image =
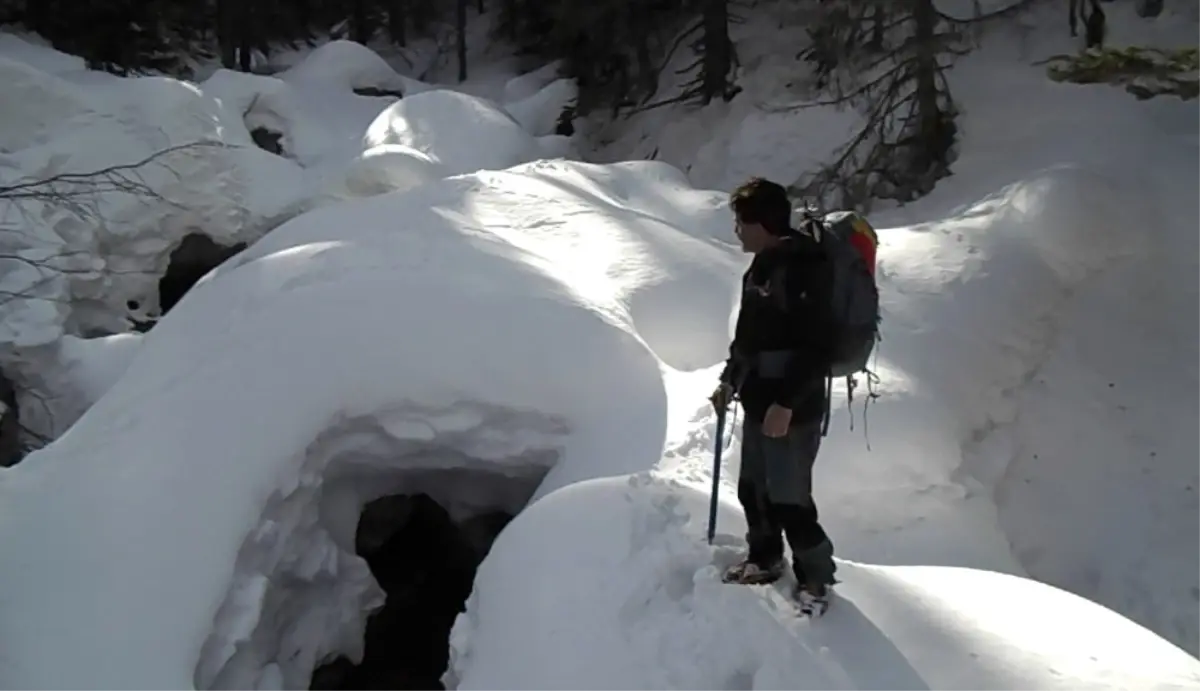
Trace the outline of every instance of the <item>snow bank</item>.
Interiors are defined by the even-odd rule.
[[[969,442],[962,472],[995,497],[998,522],[1029,575],[1109,606],[1194,654],[1200,650],[1195,566],[1200,560],[1196,489],[1200,484],[1194,421],[1200,413],[1196,327],[1179,317],[1200,311],[1197,293],[1197,170],[1196,104],[1164,99],[1141,102],[1110,86],[1071,87],[1055,84],[1017,61],[1017,45],[998,41],[995,50],[972,56],[955,71],[954,91],[970,115],[955,177],[943,182],[918,214],[958,204],[979,185],[1024,178],[1034,201],[1050,191],[1077,207],[1059,204],[1038,231],[1044,245],[1075,238],[1057,249],[1048,265],[1104,266],[1069,284],[1066,294],[1048,289],[1026,298],[1029,313],[1048,314],[1046,301],[1056,302],[1052,323],[1041,326],[1032,367],[995,406],[986,426]],[[1122,39],[1160,45],[1195,41],[1197,25],[1129,18],[1119,23]],[[1027,47],[1030,57],[1064,52],[1070,39],[1058,31],[1032,35]],[[1072,269],[1060,275],[1079,277],[1084,271]],[[1022,272],[1020,282],[1039,280]]]
[[[158,77],[114,81],[100,99],[94,93],[91,102],[95,110],[67,120],[39,141],[10,155],[6,161],[14,171],[4,182],[22,179],[43,180],[59,174],[85,174],[119,165],[133,166],[160,153],[156,159],[107,183],[87,182],[64,191],[77,197],[22,201],[21,212],[0,220],[10,231],[8,241],[37,265],[26,264],[5,277],[5,287],[16,292],[38,285],[48,300],[75,301],[70,316],[78,329],[124,330],[125,301],[154,305],[157,278],[165,267],[174,240],[195,229],[225,243],[240,236],[250,215],[241,200],[238,177],[220,137],[221,119],[215,104],[185,83]],[[21,321],[5,319],[4,341],[29,346],[52,342],[62,333],[67,315],[62,308],[20,300],[4,307],[23,312]],[[46,264],[63,272],[46,275]]]
[[[1030,575],[1112,607],[1190,651],[1200,651],[1195,564],[1200,559],[1195,424],[1198,413],[1195,321],[1196,303],[1197,104],[1158,99],[1141,103],[1117,87],[1054,84],[1031,61],[1079,49],[1078,41],[1061,28],[1060,9],[1045,7],[989,34],[980,48],[957,62],[947,79],[962,113],[960,157],[931,195],[909,206],[871,214],[882,235],[881,272],[886,313],[879,361],[884,397],[870,407],[870,455],[860,434],[848,434],[842,405],[816,474],[828,521],[845,556],[875,563],[969,564]],[[799,9],[758,12],[730,31],[745,69],[736,77],[743,90],[732,102],[699,109],[669,106],[639,114],[602,132],[615,142],[601,153],[604,159],[654,156],[687,171],[694,185],[728,188],[754,173],[792,183],[854,131],[855,115],[817,106],[783,113],[763,111],[813,98],[806,80],[796,69],[793,34],[778,28],[803,24]],[[1173,4],[1155,21],[1136,18],[1131,5],[1107,5],[1112,45],[1195,46],[1196,4]],[[705,471],[685,457],[707,447],[712,432],[695,429],[681,446],[680,477],[702,484]],[[977,8],[956,0],[941,9],[969,17]],[[979,531],[995,536],[974,548],[963,538]],[[970,521],[961,518],[961,505],[977,505]],[[856,431],[863,434],[861,405],[855,405]],[[682,84],[661,84],[665,96]]]
[[[14,34],[6,27],[4,31],[0,31],[0,55],[26,64],[41,72],[57,75],[78,73],[87,69],[83,58],[58,51],[37,35],[28,33]]]
[[[664,440],[665,394],[655,351],[710,364],[721,357],[737,272],[733,257],[707,237],[729,227],[718,195],[684,188],[681,174],[654,163],[609,167],[541,163],[514,170],[443,180],[413,191],[320,209],[286,223],[208,277],[154,329],[117,383],[59,440],[0,477],[1,590],[12,595],[0,603],[0,679],[5,686],[254,687],[264,675],[280,675],[287,687],[302,687],[317,660],[334,652],[357,653],[365,609],[379,596],[363,562],[352,554],[354,521],[364,501],[451,470],[534,478],[550,469],[541,493],[577,480],[642,470],[658,461]],[[133,616],[138,622],[112,637],[112,621]],[[676,311],[673,297],[683,295],[701,306]],[[682,331],[654,332],[660,321]]]
[[[560,117],[566,107],[573,104],[578,99],[578,87],[574,79],[560,79],[550,84],[540,91],[521,101],[506,103],[504,108],[526,131],[535,136],[550,135],[554,133]]]
[[[452,634],[451,688],[785,689],[1006,688],[1066,689],[1191,688],[1200,683],[1200,662],[1149,631],[1094,603],[1030,580],[988,572],[944,567],[875,567],[842,562],[837,598],[819,623],[803,622],[785,595],[788,583],[760,589],[721,584],[719,570],[739,557],[737,549],[704,545],[707,496],[690,488],[645,474],[580,483],[557,491],[521,513],[498,538],[478,574],[475,589]],[[738,544],[743,525],[732,510],[721,519],[727,527],[717,543]],[[549,545],[556,558],[543,558]]]
[[[108,336],[85,339],[67,335],[56,342],[18,351],[18,357],[6,363],[5,374],[20,383],[17,396],[22,425],[51,439],[56,438],[68,428],[119,379],[138,350],[143,338],[142,333],[128,332]]]
[[[405,191],[445,176],[442,165],[429,155],[407,146],[392,144],[384,144],[367,150],[340,171],[324,191],[330,198],[343,199],[373,196],[395,191]]]
[[[0,153],[11,152],[43,137],[44,133],[52,131],[64,123],[89,111],[89,106],[79,87],[55,76],[39,70],[24,62],[9,58],[6,51],[0,48],[0,83],[4,84],[4,98],[0,100]]]
[[[227,141],[252,145],[251,131],[260,128],[279,135],[284,157],[305,161],[312,158],[313,141],[319,138],[319,133],[305,117],[289,84],[277,78],[220,69],[198,86],[205,94],[218,100],[224,109],[228,130],[225,134]]]
[[[562,68],[561,61],[554,61],[539,68],[512,78],[506,81],[503,90],[503,100],[506,105],[525,100],[533,96],[557,79]]]
[[[277,78],[220,70],[198,85],[161,77],[106,80],[102,85],[69,82],[39,70],[44,61],[21,62],[0,56],[0,73],[14,98],[4,100],[0,141],[0,184],[64,174],[79,175],[116,166],[133,166],[169,149],[183,147],[127,174],[106,187],[73,187],[74,199],[29,200],[0,218],[0,228],[10,229],[4,249],[20,258],[5,263],[3,289],[23,297],[0,305],[0,343],[25,349],[20,357],[38,359],[57,369],[55,343],[63,334],[90,335],[125,331],[131,322],[158,318],[157,285],[172,252],[184,235],[201,232],[221,244],[255,241],[262,233],[306,209],[341,200],[404,190],[456,173],[574,154],[569,137],[532,137],[492,104],[481,106],[495,124],[468,147],[446,150],[445,143],[461,139],[455,129],[473,121],[454,99],[438,101],[399,109],[426,150],[394,140],[364,148],[363,135],[394,98],[356,95],[351,89],[419,91],[430,87],[400,77],[373,52],[350,42],[336,42],[323,46]],[[63,390],[50,375],[6,355],[27,395],[43,398]],[[250,134],[257,129],[279,137],[280,156],[263,150]],[[62,402],[68,411],[50,417],[73,420],[87,400]],[[522,112],[538,126],[544,118],[532,102]],[[556,108],[555,89],[539,101],[548,108]]]
[[[63,338],[59,343],[62,362],[70,373],[70,378],[83,396],[87,406],[96,401],[120,378],[137,352],[144,338],[143,334],[131,332],[90,339],[84,339],[68,336]]]
[[[368,48],[356,42],[345,40],[335,40],[318,47],[289,69],[280,74],[280,78],[290,82],[313,82],[339,85],[348,90],[372,89],[393,92],[405,96],[429,89],[430,85],[398,74],[385,60]]]
[[[896,687],[1185,687],[1200,682],[1200,663],[1144,629],[1062,592],[994,574],[842,565],[842,601],[817,628],[800,626],[778,592],[721,586],[716,573],[735,558],[741,519],[727,494],[721,508],[721,547],[704,546],[703,453],[674,465],[661,459],[670,414],[663,371],[707,368],[723,357],[740,258],[718,239],[730,231],[722,193],[690,190],[681,171],[650,161],[609,166],[542,162],[429,182],[419,189],[318,209],[280,227],[205,278],[145,340],[123,376],[61,439],[0,477],[0,536],[7,548],[0,570],[0,643],[13,661],[0,668],[5,686],[303,687],[313,666],[331,654],[359,655],[364,614],[381,596],[353,546],[355,519],[367,500],[402,491],[430,491],[460,516],[488,508],[516,509],[520,491],[495,491],[502,482],[537,483],[535,503],[504,531],[480,571],[469,608],[454,628],[452,680],[461,687]],[[1009,266],[1050,287],[1075,279],[1105,256],[1058,252],[1077,240],[1074,224],[1035,236],[1013,228],[1072,203],[1069,184],[1029,182],[956,220],[959,233],[981,223],[977,235],[920,247],[933,230],[904,230],[921,262],[884,261],[883,279],[912,300],[887,304],[895,340],[914,339],[884,363],[894,390],[873,415],[885,421],[871,436],[889,451],[885,463],[832,436],[817,477],[842,556],[873,549],[885,558],[1012,566],[987,498],[965,496],[953,473],[962,461],[957,390],[931,376],[911,327],[923,318],[961,319],[946,303],[946,287],[998,314],[993,327],[1029,334],[999,269]],[[529,572],[530,552],[550,544],[560,557]],[[143,613],[120,637],[102,635],[130,612]],[[951,359],[943,367],[964,379],[974,368]],[[975,384],[990,383],[1001,369],[977,371]],[[1034,603],[1012,618],[1012,603]]]
[[[285,224],[207,277],[139,346],[113,353],[112,371],[126,371],[63,438],[0,476],[0,593],[0,686],[303,687],[314,664],[329,654],[358,654],[364,613],[380,595],[352,545],[354,519],[366,500],[397,491],[430,491],[460,515],[491,507],[518,508],[521,486],[539,483],[536,503],[505,531],[480,573],[470,608],[455,627],[453,680],[471,686],[757,687],[1196,686],[1197,662],[1139,627],[1064,594],[1004,576],[929,568],[874,568],[843,562],[841,607],[817,628],[795,623],[777,592],[720,587],[714,576],[735,554],[701,543],[712,430],[701,399],[724,352],[740,259],[722,240],[731,233],[722,193],[693,191],[676,168],[649,163],[602,166],[528,160],[570,140],[533,134],[489,101],[439,90],[410,95],[381,113],[385,99],[345,95],[346,87],[387,77],[358,47],[341,46],[281,79],[315,127],[311,160],[322,188],[290,161],[251,149],[253,159],[226,158],[244,198],[228,208],[245,209],[270,190],[272,205],[324,188],[327,200],[383,195],[322,208]],[[1178,432],[1163,443],[1173,460],[1161,474],[1138,462],[1106,484],[1144,430],[1113,414],[1100,419],[1128,436],[1115,455],[1084,464],[1059,438],[1092,432],[1095,457],[1114,439],[1038,404],[1083,406],[1078,396],[1028,400],[1040,368],[1071,359],[1059,320],[1081,306],[1080,291],[1122,271],[1164,224],[1163,197],[1129,164],[1146,151],[1146,118],[1081,120],[1079,107],[1032,119],[1026,104],[1051,102],[1051,91],[1020,91],[1030,72],[1022,66],[981,79],[1013,113],[963,131],[1005,133],[970,139],[952,177],[929,200],[878,218],[886,330],[879,361],[886,396],[871,408],[872,454],[850,433],[840,405],[817,469],[818,496],[841,557],[883,564],[953,564],[1071,578],[1059,555],[1114,561],[1114,543],[1132,538],[1090,506],[1060,516],[1061,496],[1082,486],[1127,525],[1189,548],[1176,509],[1194,526],[1194,499],[1175,493],[1146,512],[1129,508],[1195,477],[1179,463],[1193,440]],[[700,157],[692,177],[748,170],[750,151],[758,172],[784,177],[796,156],[838,140],[820,134],[848,124],[824,111],[797,119],[752,115],[758,104],[739,96],[726,123],[719,103],[674,129],[674,156]],[[1180,589],[1189,550],[1165,559],[1148,551],[1097,590],[1142,593],[1164,580]],[[243,128],[209,97],[200,120],[221,133]],[[1081,557],[1058,544],[1103,524],[1102,541]],[[162,79],[130,88],[168,91],[158,118],[188,99]],[[1138,615],[1184,628],[1177,599]],[[727,492],[722,507],[723,546],[743,527]],[[1064,379],[1094,396],[1111,363],[1096,359],[1103,371]],[[696,373],[686,402],[667,397],[678,370]],[[229,81],[229,103],[279,87]],[[534,544],[562,557],[529,574]],[[71,324],[74,314],[24,314],[25,322]],[[119,122],[129,89],[100,108]],[[1155,349],[1125,345],[1118,352],[1143,364]],[[1171,284],[1135,270],[1152,297]],[[1131,113],[1091,99],[1083,113]],[[1101,340],[1108,311],[1083,320]],[[1171,302],[1175,314],[1196,312],[1190,294]],[[143,262],[163,248],[128,241]],[[1057,462],[1042,464],[1033,445],[1052,445]],[[1194,176],[1170,190],[1194,202]],[[1165,241],[1160,251],[1194,255],[1194,246]],[[729,452],[725,490],[736,476],[737,443]],[[1059,425],[1035,428],[1022,404]],[[757,135],[791,127],[787,146]],[[101,349],[67,340],[59,355]],[[1049,499],[1021,486],[1048,479]],[[686,433],[669,438],[681,408]],[[1131,136],[1096,148],[1114,130]],[[111,636],[113,620],[137,621]],[[109,377],[81,378],[100,391]],[[961,94],[976,113],[980,94]],[[982,160],[1007,166],[981,173]],[[284,115],[282,104],[255,117]],[[94,241],[72,225],[62,232]],[[102,299],[125,300],[124,287]]]
[[[433,90],[402,99],[385,110],[369,127],[363,140],[365,149],[385,145],[403,145],[424,153],[440,163],[449,175],[486,170],[500,170],[538,157],[539,147],[534,137],[504,111],[487,101],[463,93],[447,90]]]
[[[38,180],[61,174],[80,175],[117,166],[132,166],[166,150],[175,150],[105,186],[72,188],[73,199],[28,200],[0,219],[0,225],[19,232],[7,234],[6,249],[23,257],[4,276],[5,289],[29,298],[5,302],[0,341],[30,348],[54,342],[62,333],[122,332],[130,319],[153,319],[157,314],[156,284],[166,267],[170,251],[184,235],[199,231],[222,244],[251,241],[271,226],[328,197],[318,194],[329,173],[360,155],[362,133],[387,102],[340,92],[331,97],[329,89],[374,82],[384,73],[352,48],[328,46],[284,76],[293,81],[219,70],[199,86],[162,77],[105,80],[103,84],[75,84],[40,70],[44,67],[68,68],[45,60],[19,61],[30,50],[48,50],[6,35],[0,65],[6,91],[0,128],[0,181]],[[253,143],[249,130],[261,127],[280,135],[284,158],[261,150]],[[302,167],[333,162],[317,175],[307,175]],[[326,121],[348,121],[350,135]],[[353,188],[364,175],[352,169],[349,183]],[[309,106],[313,103],[333,104],[332,112]],[[354,143],[350,152],[338,147],[347,139]],[[130,300],[140,307],[127,310]]]
[[[45,117],[39,135],[0,160],[0,180],[45,180],[57,175],[80,176],[119,167],[115,173],[60,188],[57,196],[24,200],[0,220],[0,227],[7,228],[6,247],[23,258],[4,278],[5,289],[31,298],[6,302],[0,341],[28,348],[53,342],[63,333],[110,332],[126,330],[128,318],[154,318],[157,308],[157,283],[177,242],[187,233],[200,232],[223,244],[253,240],[266,223],[295,205],[298,185],[287,186],[288,175],[296,176],[295,164],[252,147],[242,118],[188,83],[161,77],[115,79],[101,88],[56,88],[29,91],[23,115],[33,118],[48,111],[62,112],[66,118]],[[23,138],[31,131],[18,120],[7,121],[0,130]],[[53,76],[28,74],[25,83],[55,84]],[[64,107],[60,94],[69,94],[74,110]],[[130,311],[125,304],[131,300],[140,306]]]

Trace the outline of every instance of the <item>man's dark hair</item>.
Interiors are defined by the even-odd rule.
[[[760,177],[753,177],[735,189],[730,196],[730,204],[737,219],[744,223],[759,223],[770,233],[779,236],[787,234],[791,228],[792,207],[785,188],[778,184]]]

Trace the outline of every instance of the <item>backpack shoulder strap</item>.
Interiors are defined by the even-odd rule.
[[[779,248],[779,255],[773,259],[774,263],[770,275],[772,291],[776,301],[782,311],[788,312],[790,307],[790,292],[793,287],[788,276],[791,270],[806,262],[812,262],[820,255],[821,251],[819,246],[810,234],[796,231],[783,247]]]

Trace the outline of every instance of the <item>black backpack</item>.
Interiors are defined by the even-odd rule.
[[[807,209],[802,214],[800,233],[805,242],[811,242],[823,252],[829,265],[831,312],[833,324],[833,354],[828,365],[827,405],[832,392],[833,378],[845,378],[850,402],[856,385],[854,376],[861,373],[866,375],[869,392],[876,378],[867,365],[879,339],[881,319],[878,288],[874,275],[874,251],[878,244],[878,237],[874,229],[863,216],[853,211],[834,211],[822,217]],[[823,426],[827,433],[829,421],[828,409]]]

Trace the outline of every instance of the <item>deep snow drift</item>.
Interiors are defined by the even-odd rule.
[[[160,317],[158,284],[174,251],[188,234],[201,234],[223,246],[252,242],[286,219],[326,204],[406,189],[459,173],[575,154],[570,139],[546,132],[575,92],[569,79],[549,83],[514,102],[512,115],[499,103],[449,91],[402,76],[369,49],[343,40],[325,44],[273,77],[219,70],[197,84],[161,77],[121,79],[84,70],[81,61],[6,34],[0,49],[0,78],[7,94],[0,108],[0,185],[87,174],[119,167],[105,178],[78,180],[4,208],[0,220],[5,252],[17,258],[0,261],[0,289],[12,297],[0,304],[0,346],[19,348],[22,356],[3,363],[28,397],[24,423],[52,438],[79,417],[78,399],[90,403],[86,382],[76,382],[59,343],[64,334],[87,337],[117,333]],[[447,123],[483,136],[457,157],[446,146]],[[406,98],[365,96],[360,93],[404,94]],[[376,141],[366,133],[388,131]],[[440,122],[431,132],[423,122]],[[488,149],[504,153],[487,158]]]
[[[146,336],[54,340],[60,364],[97,400],[60,439],[0,476],[0,687],[303,688],[316,664],[337,654],[359,655],[365,615],[382,596],[353,544],[361,506],[379,495],[428,492],[459,518],[490,510],[519,511],[523,487],[537,486],[532,503],[503,532],[480,569],[468,610],[455,624],[447,682],[458,687],[979,688],[1183,688],[1200,686],[1200,662],[1146,629],[1093,603],[1022,578],[1029,559],[1011,546],[995,477],[1029,465],[1028,438],[1015,401],[1060,344],[1060,325],[1084,289],[1178,247],[1180,205],[1156,217],[1191,182],[1161,146],[1094,147],[1104,124],[1178,126],[1194,109],[1133,110],[1117,95],[1093,91],[1084,105],[1114,113],[1092,131],[1064,110],[1065,127],[1008,131],[1009,140],[968,140],[960,172],[927,201],[881,220],[885,334],[878,364],[885,397],[870,407],[870,453],[840,404],[816,474],[820,503],[843,560],[838,608],[817,625],[800,623],[777,590],[721,587],[715,573],[734,558],[742,524],[731,492],[738,452],[728,453],[718,547],[703,544],[712,426],[703,402],[724,352],[743,257],[728,245],[731,221],[722,192],[693,190],[679,170],[658,162],[596,165],[541,160],[490,172],[435,121],[454,123],[482,111],[493,133],[541,137],[547,119],[481,109],[484,102],[437,91],[336,121],[335,137],[309,145],[284,90],[238,91],[259,79],[217,75],[228,90],[216,117],[249,110],[241,128],[279,127],[294,170],[317,171],[295,216],[208,275]],[[1161,188],[1118,167],[1150,155],[1184,181]],[[544,74],[507,83],[512,101],[563,90]],[[465,140],[493,165],[512,163],[511,141]],[[1177,588],[1192,544],[1180,539],[1165,571]],[[1162,220],[1163,245],[1139,242],[1148,216]],[[1014,87],[1035,82],[1017,68],[988,75]],[[973,94],[980,108],[1019,107],[1013,98]],[[1020,507],[1034,516],[1060,506],[1027,494]],[[1043,131],[1066,137],[1067,146],[1049,151]],[[1053,103],[1063,87],[1045,86],[1036,95]],[[328,85],[352,100],[355,83]],[[258,178],[261,190],[294,180]],[[383,149],[362,151],[373,130]],[[1059,514],[1062,534],[1080,526]]]
[[[6,687],[303,687],[314,665],[332,653],[358,654],[363,615],[380,597],[361,559],[353,556],[353,525],[364,501],[403,490],[455,493],[432,472],[546,474],[530,508],[505,530],[482,568],[469,610],[455,626],[452,677],[464,686],[527,685],[708,686],[722,679],[748,686],[877,685],[901,678],[939,685],[1089,686],[1200,683],[1200,663],[1147,631],[1098,607],[1023,581],[928,570],[903,571],[846,566],[843,615],[806,634],[772,591],[719,589],[711,579],[733,552],[703,546],[703,495],[674,477],[701,476],[703,456],[661,458],[674,412],[660,367],[693,369],[721,358],[740,261],[718,237],[730,227],[722,193],[692,191],[673,168],[652,162],[603,166],[544,162],[453,178],[410,191],[317,210],[292,220],[207,277],[147,336],[122,377],[63,437],[3,476],[0,540],[6,545],[0,587],[5,592],[0,637],[8,661],[0,673]],[[893,451],[891,479],[876,460],[880,482],[857,506],[925,495],[919,508],[898,504],[863,521],[893,522],[889,541],[961,554],[961,563],[999,563],[983,503],[963,500],[942,466],[957,455],[943,426]],[[918,387],[919,363],[899,349],[886,366],[893,393],[876,411],[876,437],[899,440],[893,421],[902,408],[935,412]],[[822,481],[834,487],[828,506],[843,501],[868,462],[834,445]],[[1067,648],[1020,642],[1051,630],[1051,619],[1104,628],[1104,633]],[[482,486],[459,512],[493,508],[501,500]],[[1054,598],[1014,620],[1002,602]],[[850,554],[873,541],[843,526],[839,538]],[[721,520],[727,544],[741,523],[727,503]],[[529,570],[532,543],[559,555]],[[908,303],[932,314],[943,301],[935,295]],[[989,596],[948,622],[980,589]],[[569,657],[547,641],[577,641]],[[101,634],[132,615],[121,637]],[[859,660],[881,677],[854,677]]]
[[[123,376],[64,436],[5,476],[2,528],[6,555],[0,590],[26,593],[3,608],[4,683],[68,686],[256,686],[265,663],[278,662],[288,688],[303,686],[320,657],[360,645],[362,619],[377,593],[362,561],[352,555],[353,529],[363,502],[404,487],[404,471],[462,469],[516,474],[551,471],[540,492],[582,479],[647,469],[661,457],[667,401],[654,348],[670,361],[688,353],[710,363],[723,348],[736,264],[727,250],[679,229],[715,233],[727,227],[717,193],[691,191],[674,169],[656,164],[584,169],[539,162],[521,171],[485,173],[430,184],[420,190],[312,212],[277,229],[197,287],[146,338]],[[124,637],[100,637],[79,619],[68,630],[31,624],[57,610],[110,618],[133,612],[161,615],[141,622]],[[660,332],[659,316],[696,326],[687,330]],[[76,519],[62,521],[41,512],[72,505]],[[62,579],[87,573],[91,586],[75,588]],[[687,311],[684,296],[712,309]],[[105,497],[121,496],[119,514]],[[188,488],[183,498],[164,488]]]
[[[736,548],[709,549],[703,542],[706,496],[678,484],[641,475],[592,481],[565,488],[527,509],[501,534],[480,571],[467,615],[460,617],[453,639],[457,656],[452,677],[459,689],[521,688],[706,689],[1073,689],[1194,688],[1200,681],[1200,663],[1147,630],[1089,601],[1026,579],[983,571],[942,567],[881,567],[841,562],[839,598],[819,623],[799,621],[783,587],[735,588],[719,582],[719,570],[740,556]],[[544,560],[545,545],[554,544],[556,560]],[[725,524],[745,529],[735,514]]]
[[[1168,98],[1137,101],[1119,86],[1058,84],[1035,61],[1080,49],[1062,22],[1063,5],[1051,4],[989,30],[982,47],[957,61],[946,77],[962,111],[960,156],[930,197],[898,210],[881,203],[870,216],[881,231],[885,304],[883,357],[917,366],[916,384],[941,410],[928,422],[903,409],[914,425],[957,425],[954,443],[964,450],[951,484],[992,504],[1011,553],[1028,575],[1110,606],[1200,656],[1200,590],[1196,569],[1200,559],[1200,471],[1195,423],[1200,416],[1198,297],[1200,152],[1196,135],[1197,103]],[[830,108],[783,109],[813,99],[807,77],[797,71],[795,36],[778,25],[803,23],[804,5],[763,3],[731,32],[744,68],[737,78],[745,91],[733,101],[704,108],[665,107],[632,116],[595,134],[614,141],[600,153],[601,160],[654,156],[686,171],[696,186],[726,188],[755,173],[794,183],[855,131],[855,114]],[[959,557],[933,548],[918,557],[890,538],[891,526],[875,519],[882,509],[858,501],[880,487],[897,497],[889,512],[929,496],[904,497],[896,487],[909,485],[908,462],[895,469],[896,448],[919,450],[901,428],[885,437],[878,427],[897,413],[871,415],[872,454],[861,454],[861,436],[835,434],[837,464],[861,466],[861,478],[842,486],[827,462],[817,466],[835,533],[861,529],[878,535],[878,543],[847,555],[870,562],[926,563]],[[1137,18],[1133,3],[1107,3],[1110,46],[1196,47],[1197,3],[1168,3],[1158,19]],[[942,10],[965,18],[976,10],[967,0],[938,0]],[[682,50],[672,70],[694,59]],[[680,85],[662,84],[663,98]]]

